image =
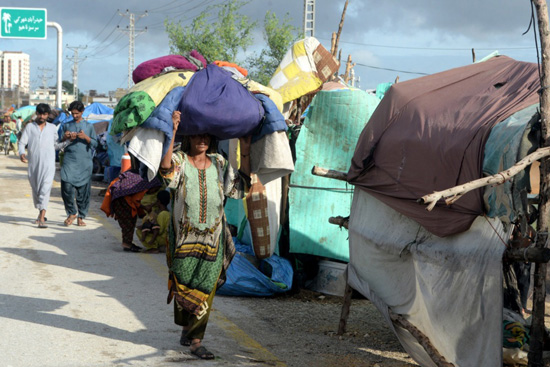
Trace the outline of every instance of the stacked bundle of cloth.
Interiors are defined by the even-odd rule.
[[[119,102],[114,112],[111,134],[122,134],[121,143],[126,144],[129,153],[139,161],[141,177],[151,180],[157,175],[161,159],[167,151],[172,137],[173,126],[171,117],[174,111],[180,111],[182,117],[176,135],[190,135],[207,133],[214,136],[220,141],[231,164],[237,166],[238,137],[252,135],[252,140],[250,156],[252,173],[266,186],[270,215],[273,219],[272,233],[278,233],[281,190],[281,178],[294,171],[294,165],[287,135],[287,125],[282,114],[283,100],[279,93],[250,79],[247,70],[229,62],[219,61],[209,64],[201,54],[194,50],[184,55],[169,55],[150,60],[139,65],[132,74],[135,84]],[[275,234],[272,238],[271,254],[275,247]]]

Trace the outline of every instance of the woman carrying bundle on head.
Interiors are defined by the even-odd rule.
[[[201,344],[206,328],[216,288],[223,284],[225,271],[228,267],[235,253],[232,237],[227,226],[224,211],[224,197],[229,196],[235,198],[242,197],[243,180],[239,177],[239,172],[245,180],[250,174],[250,137],[239,139],[241,158],[240,171],[235,170],[220,154],[214,153],[214,138],[208,134],[192,135],[186,136],[180,150],[173,151],[174,141],[180,120],[180,111],[175,111],[172,116],[173,128],[173,137],[169,148],[161,163],[160,172],[172,194],[171,211],[168,246],[166,253],[169,272],[169,302],[174,299],[174,322],[183,327],[180,343],[190,347],[192,353],[202,359],[213,359],[214,355]]]

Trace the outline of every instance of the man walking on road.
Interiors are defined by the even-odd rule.
[[[61,149],[66,145],[58,142],[57,130],[55,126],[46,122],[51,110],[49,104],[41,103],[36,106],[36,120],[28,124],[24,130],[19,143],[19,150],[21,162],[28,163],[28,177],[32,190],[34,206],[40,211],[36,222],[39,228],[47,228],[45,215],[49,201],[51,189],[55,173],[55,150]],[[28,159],[26,152],[28,147]]]
[[[79,101],[75,101],[70,104],[69,109],[74,119],[63,125],[61,134],[63,141],[67,141],[70,143],[64,151],[63,162],[61,168],[61,192],[67,217],[64,223],[67,226],[71,225],[78,215],[77,226],[85,226],[84,218],[86,217],[89,208],[91,192],[91,179],[93,168],[93,151],[97,146],[97,137],[93,125],[82,119],[82,115],[84,111],[84,104]]]

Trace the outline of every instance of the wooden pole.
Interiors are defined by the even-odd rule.
[[[528,248],[510,249],[506,250],[503,255],[503,259],[509,261],[525,262],[538,263],[548,263],[550,260],[550,248],[526,247]]]
[[[472,61],[473,59],[472,63],[475,63],[476,61],[476,56],[474,48],[472,48]]]
[[[357,64],[353,63],[352,64],[352,60],[351,55],[348,54],[348,58],[347,60],[345,72],[344,77],[344,81],[347,83],[349,83],[351,76],[351,69]]]
[[[346,284],[341,311],[341,315],[337,335],[341,336],[345,333],[347,322],[349,315],[351,305],[352,297],[353,290],[349,284],[347,284],[347,278],[346,280]]]
[[[455,202],[466,193],[472,190],[489,185],[496,184],[501,184],[515,175],[521,172],[528,166],[532,164],[536,161],[544,158],[550,156],[550,146],[539,149],[523,158],[513,166],[506,170],[498,173],[494,175],[485,177],[456,186],[452,188],[426,195],[419,199],[419,202],[425,204],[429,204],[426,210],[431,211],[436,204],[441,199],[445,199],[446,204],[449,205]]]
[[[391,319],[395,325],[399,326],[408,331],[418,342],[422,346],[426,352],[430,357],[437,367],[455,367],[455,365],[446,361],[445,357],[441,355],[438,351],[433,345],[427,336],[425,335],[417,328],[402,316],[394,313],[389,309],[388,310]]]
[[[349,217],[347,218],[345,218],[341,216],[336,216],[338,217],[330,217],[329,219],[329,223],[333,224],[338,225],[341,227],[348,229],[349,223]]]
[[[315,165],[312,169],[312,174],[318,176],[336,179],[344,181],[347,181],[347,173],[339,171],[327,169],[316,166]]]
[[[337,52],[339,45],[339,41],[343,26],[345,17],[346,10],[349,2],[349,0],[346,0],[342,14],[340,23],[338,31],[336,35],[335,44],[333,51],[333,56],[336,57]]]
[[[337,33],[333,32],[331,38],[331,52],[333,56],[335,56],[337,51],[336,50],[336,34]]]
[[[549,122],[550,104],[550,95],[548,87],[550,87],[550,44],[550,29],[548,19],[548,12],[546,0],[531,0],[536,9],[541,45],[542,66],[540,107],[541,115],[541,135],[543,148],[550,146]],[[544,366],[543,357],[543,339],[545,331],[544,317],[545,313],[546,284],[545,280],[547,269],[547,263],[537,263],[535,266],[532,323],[530,333],[530,346],[528,356],[528,367],[540,367]],[[550,207],[548,199],[548,194],[550,179],[550,162],[548,158],[541,159],[539,202],[539,217],[537,221],[537,233],[535,247],[541,249],[547,247],[550,212]]]

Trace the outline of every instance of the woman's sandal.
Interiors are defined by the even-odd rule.
[[[206,360],[214,359],[216,357],[202,345],[195,350],[191,350],[191,353],[201,359]]]
[[[187,330],[182,330],[181,336],[180,339],[180,344],[184,346],[191,346],[191,339],[187,338]]]
[[[123,245],[123,251],[128,252],[133,252],[137,253],[142,251],[142,248],[132,243],[130,247],[124,247]]]

